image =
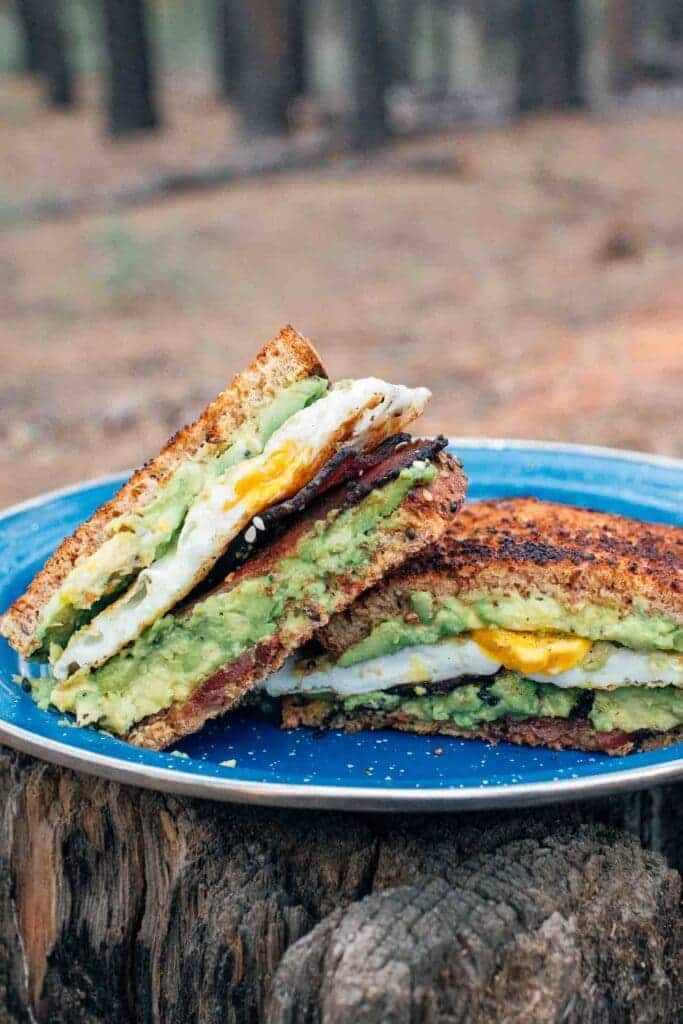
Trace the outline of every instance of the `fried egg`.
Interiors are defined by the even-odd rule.
[[[652,686],[683,686],[683,655],[639,652],[609,644],[601,644],[601,658],[594,661],[583,654],[577,663],[558,668],[558,637],[536,636],[539,648],[546,642],[546,659],[539,669],[538,657],[535,668],[521,670],[519,657],[494,655],[488,636],[486,650],[473,638],[476,633],[445,639],[436,644],[414,645],[346,668],[321,662],[311,669],[297,665],[292,659],[278,672],[269,677],[262,686],[270,696],[278,697],[286,694],[332,692],[346,697],[403,685],[432,683],[464,677],[493,675],[503,667],[516,670],[529,679],[562,687],[579,687],[591,689],[610,689],[614,687],[635,685]],[[567,641],[579,641],[590,648],[592,643],[576,637],[565,637]],[[529,643],[526,636],[519,634],[523,648]]]
[[[361,450],[374,447],[396,432],[422,412],[431,394],[426,388],[411,389],[372,378],[337,383],[314,404],[293,414],[271,437],[261,453],[230,468],[224,475],[209,480],[191,506],[174,547],[152,565],[142,570],[129,590],[74,635],[52,666],[54,676],[61,681],[80,668],[92,667],[110,658],[186,595],[202,579],[240,531],[259,513],[291,496],[310,481],[342,444]]]

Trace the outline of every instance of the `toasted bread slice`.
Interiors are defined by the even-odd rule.
[[[683,530],[672,526],[648,524],[615,515],[525,498],[511,498],[472,503],[464,508],[440,543],[387,579],[341,615],[335,617],[316,636],[334,658],[365,637],[377,623],[411,612],[410,595],[416,591],[429,591],[437,600],[450,595],[471,604],[480,599],[500,600],[516,590],[522,597],[548,596],[569,610],[587,602],[614,609],[626,617],[635,607],[647,609],[647,614],[667,616],[683,628]]]
[[[162,750],[183,736],[196,731],[209,719],[219,716],[234,707],[246,693],[283,664],[285,658],[310,639],[315,629],[326,622],[331,614],[348,606],[364,591],[378,582],[382,577],[439,540],[464,499],[466,479],[458,462],[441,451],[433,460],[439,475],[428,485],[413,488],[399,506],[400,515],[392,514],[377,530],[379,539],[366,563],[327,579],[325,600],[312,598],[306,603],[304,620],[294,629],[278,630],[225,667],[202,681],[190,698],[141,723],[126,738],[137,745]],[[320,524],[345,506],[347,499],[358,485],[353,482],[330,492],[305,511],[288,531],[230,576],[214,593],[229,591],[246,580],[259,578],[271,572],[279,562],[297,552],[299,545],[315,532]]]
[[[323,700],[302,700],[296,697],[282,697],[282,724],[284,728],[310,727],[353,732],[389,728],[422,735],[444,735],[458,738],[481,739],[494,744],[504,741],[532,747],[541,746],[552,750],[571,749],[621,756],[637,751],[645,751],[668,746],[683,740],[683,726],[664,732],[653,731],[629,733],[618,730],[599,733],[588,720],[551,718],[507,719],[485,723],[475,730],[466,730],[449,721],[422,721],[382,711],[359,709],[347,713],[338,705],[330,709],[330,702]]]
[[[107,538],[108,527],[112,520],[145,508],[151,503],[179,465],[198,451],[204,444],[218,442],[229,444],[231,436],[282,389],[310,376],[327,376],[314,346],[288,325],[263,348],[248,367],[236,375],[226,389],[208,405],[197,421],[177,432],[167,443],[158,455],[131,476],[112,499],[99,509],[69,537],[64,540],[26,591],[11,607],[0,621],[0,630],[14,648],[27,658],[39,647],[36,635],[42,611],[76,565],[93,554]]]

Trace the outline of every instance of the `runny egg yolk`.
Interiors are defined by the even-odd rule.
[[[561,634],[539,634],[528,632],[515,632],[503,629],[477,629],[472,631],[472,638],[482,651],[494,660],[500,661],[505,668],[516,671],[521,674],[538,673],[553,676],[572,669],[582,661],[592,646],[592,641],[584,638]]]
[[[255,507],[260,510],[266,507],[274,500],[283,500],[293,494],[306,482],[308,465],[310,461],[310,449],[304,447],[292,440],[286,442],[269,456],[267,460],[252,471],[244,474],[236,482],[234,488],[234,497],[224,504],[223,511],[227,511],[242,501],[249,507]]]

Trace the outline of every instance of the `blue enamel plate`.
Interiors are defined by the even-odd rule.
[[[201,797],[261,804],[375,810],[433,810],[541,803],[649,786],[683,776],[683,744],[621,758],[567,751],[555,752],[503,744],[493,748],[482,742],[383,732],[348,735],[334,731],[320,738],[310,730],[282,731],[275,725],[238,714],[211,723],[169,753],[144,751],[93,730],[77,729],[60,713],[40,711],[11,678],[26,669],[6,643],[0,639],[0,742],[57,764],[140,786]],[[525,494],[651,520],[683,526],[683,461],[605,449],[528,442],[455,439],[451,449],[461,456],[470,481],[470,500]],[[57,544],[114,492],[124,477],[118,475],[46,495],[6,511],[0,518],[0,609],[4,609],[25,587]]]

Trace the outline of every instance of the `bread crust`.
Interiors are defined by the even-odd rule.
[[[411,611],[410,593],[424,589],[438,598],[452,596],[471,602],[484,598],[504,598],[512,589],[524,596],[550,596],[569,609],[588,601],[629,614],[637,601],[646,604],[649,614],[668,616],[683,628],[683,530],[677,527],[644,523],[624,517],[527,498],[507,498],[467,504],[439,544],[388,578],[342,615],[336,616],[317,635],[323,645],[335,658],[364,638],[377,623]]]
[[[280,668],[286,658],[311,637],[316,629],[329,618],[329,614],[321,605],[311,604],[306,609],[307,619],[300,629],[285,636],[277,634],[248,651],[225,668],[205,679],[189,699],[175,705],[135,727],[127,738],[134,744],[152,749],[163,749],[182,737],[198,730],[208,720],[224,713],[234,707],[248,691],[272,672]],[[466,479],[459,463],[442,451],[433,459],[439,474],[428,486],[415,487],[400,505],[405,518],[401,531],[380,531],[379,543],[363,570],[339,576],[334,581],[336,611],[347,607],[365,590],[378,582],[383,576],[439,539],[465,499]],[[293,527],[229,577],[212,592],[230,590],[246,579],[263,576],[278,562],[294,552],[303,534],[310,530],[313,523],[324,519],[330,511],[343,505],[338,491],[332,491],[304,513]]]
[[[24,594],[16,600],[0,621],[0,632],[19,653],[28,658],[39,647],[36,634],[43,609],[74,567],[83,559],[92,555],[107,538],[109,522],[120,516],[130,514],[149,505],[180,464],[199,450],[203,444],[215,441],[226,441],[263,405],[282,389],[312,375],[327,376],[318,354],[311,343],[290,326],[286,326],[258,354],[248,367],[235,375],[230,384],[206,408],[195,422],[182,428],[165,444],[160,453],[132,475],[111,500],[102,506],[70,536],[65,539],[34,579]]]
[[[455,738],[482,739],[489,743],[510,742],[514,744],[555,750],[572,749],[588,752],[601,752],[613,756],[623,756],[636,750],[645,751],[668,746],[683,740],[683,726],[664,732],[650,731],[646,733],[629,734],[619,731],[600,733],[589,722],[547,718],[513,719],[484,723],[477,730],[464,730],[452,722],[442,721],[428,722],[399,717],[388,712],[360,709],[347,714],[340,710],[333,710],[331,714],[328,701],[317,700],[299,702],[293,697],[282,697],[282,728],[291,729],[302,727],[353,732],[391,728],[395,730],[430,736],[443,735]]]

